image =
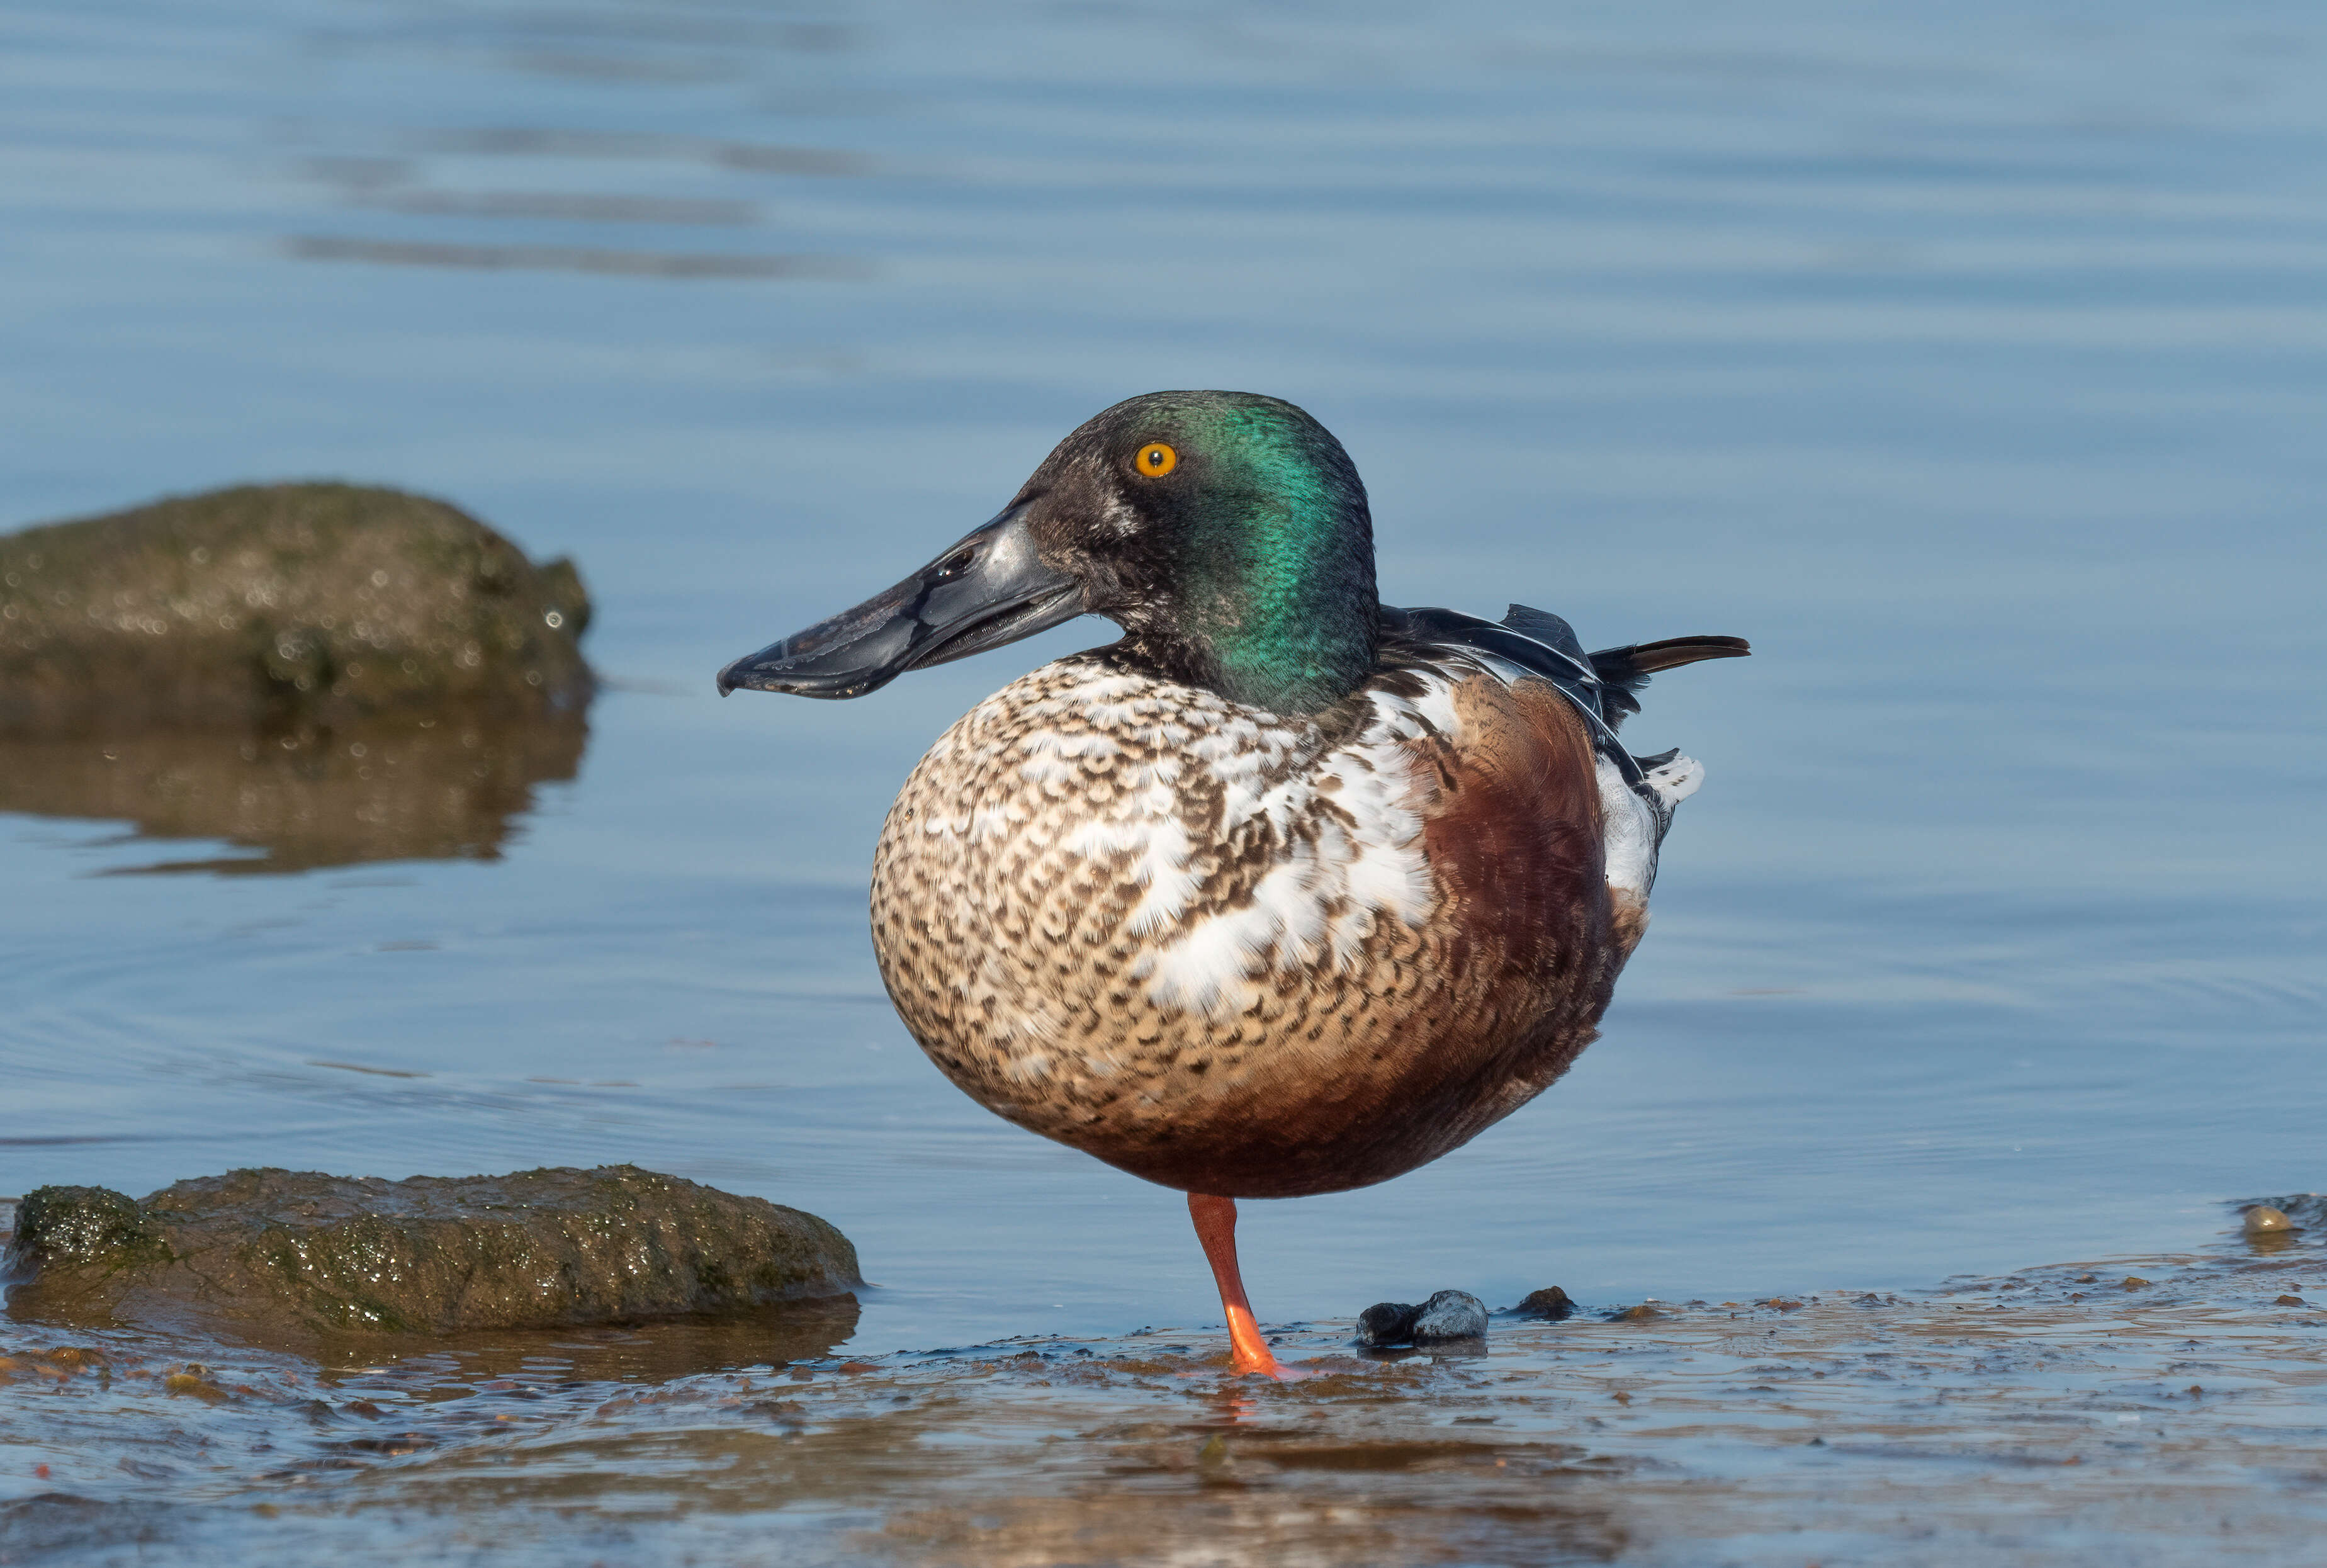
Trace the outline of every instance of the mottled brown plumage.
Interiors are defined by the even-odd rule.
[[[1291,1197],[1352,1188],[1391,1178],[1456,1147],[1550,1085],[1589,1041],[1638,929],[1619,934],[1604,875],[1592,745],[1580,717],[1547,682],[1506,682],[1459,660],[1392,667],[1334,710],[1287,721],[1173,682],[1126,676],[1089,655],[1029,675],[965,716],[922,760],[893,806],[876,853],[873,890],[874,942],[892,996],[915,1038],[959,1087],[1005,1118],[1165,1186],[1236,1197]],[[1428,884],[1410,909],[1369,908],[1345,893],[1329,913],[1354,929],[1348,961],[1285,952],[1289,934],[1242,957],[1234,994],[1208,1007],[1162,998],[1150,966],[1157,950],[1251,906],[1260,881],[1328,833],[1365,833],[1416,858]],[[1302,796],[1300,781],[1381,732],[1369,710],[1427,686],[1454,718],[1371,749],[1411,823],[1355,823],[1331,789],[1309,789],[1296,812],[1237,816],[1213,770],[1185,766],[1164,786],[1147,779],[1158,761],[1205,736],[1269,753],[1258,784]],[[1167,789],[1196,884],[1171,920],[1138,918],[1150,890],[1135,845],[1093,855],[1072,847],[1085,825],[1156,789]]]

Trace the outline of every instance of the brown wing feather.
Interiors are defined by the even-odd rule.
[[[1518,1107],[1556,1079],[1593,1038],[1630,945],[1617,933],[1605,877],[1603,821],[1592,741],[1571,703],[1548,683],[1527,679],[1509,685],[1482,675],[1465,683],[1455,694],[1465,741],[1435,759],[1444,785],[1425,810],[1425,836],[1429,862],[1444,894],[1433,927],[1444,929],[1461,1017],[1438,1048],[1449,1051],[1448,1101],[1440,1115],[1450,1149]]]

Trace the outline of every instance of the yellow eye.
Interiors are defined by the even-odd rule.
[[[1164,476],[1173,471],[1178,462],[1176,452],[1172,446],[1160,443],[1152,443],[1141,448],[1135,461],[1135,467],[1145,476],[1154,478]]]

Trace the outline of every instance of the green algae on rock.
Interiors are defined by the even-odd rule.
[[[587,703],[593,683],[577,646],[591,610],[576,570],[564,559],[537,566],[498,533],[448,504],[397,491],[330,482],[230,488],[0,537],[0,733],[79,733],[110,726],[350,720],[371,714],[451,706],[526,714],[572,709]]]
[[[43,1187],[26,1195],[0,1276],[23,1280],[9,1294],[12,1314],[149,1326],[206,1327],[263,1341],[344,1333],[441,1334],[467,1330],[594,1325],[747,1309],[796,1298],[837,1294],[861,1283],[855,1248],[836,1228],[811,1214],[625,1165],[593,1169],[551,1168],[500,1176],[383,1180],[257,1168],[183,1181],[136,1201],[100,1187]]]
[[[169,1260],[169,1251],[139,1204],[108,1189],[83,1186],[39,1188],[16,1203],[16,1227],[24,1236],[39,1235],[43,1256],[59,1264],[111,1271]],[[0,1265],[0,1278],[12,1271]]]

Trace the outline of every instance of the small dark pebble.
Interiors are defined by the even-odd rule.
[[[2122,1288],[2128,1290],[2148,1288],[2154,1282],[2136,1276],[2127,1275],[2122,1283]]]
[[[1536,1317],[1556,1321],[1569,1318],[1576,1310],[1575,1304],[1563,1288],[1555,1285],[1533,1291],[1512,1310],[1519,1315]]]
[[[2275,1299],[2274,1304],[2279,1306],[2289,1306],[2299,1307],[2307,1305],[2305,1299],[2297,1294],[2284,1294]]]
[[[1458,1290],[1444,1290],[1435,1293],[1424,1305],[1411,1330],[1416,1344],[1442,1343],[1482,1339],[1488,1329],[1488,1311],[1478,1297]]]
[[[1360,1314],[1357,1326],[1359,1342],[1363,1346],[1378,1348],[1411,1343],[1415,1321],[1421,1314],[1422,1307],[1413,1303],[1380,1302],[1368,1308]]]

